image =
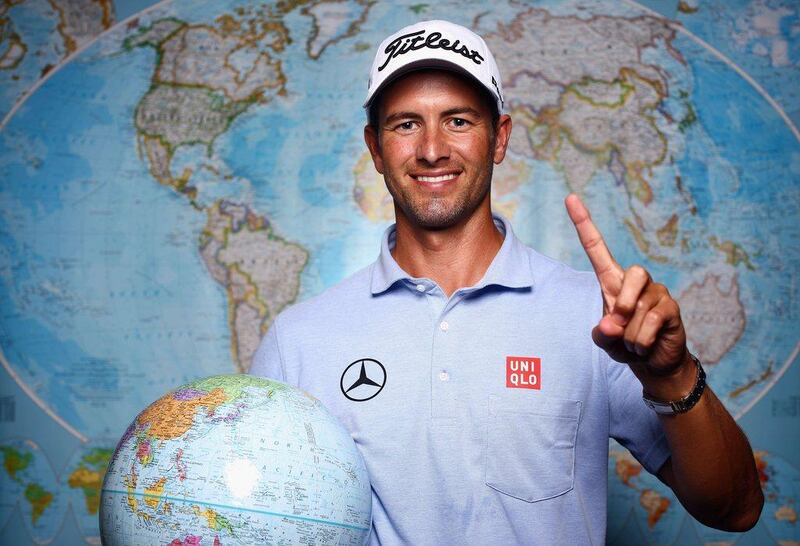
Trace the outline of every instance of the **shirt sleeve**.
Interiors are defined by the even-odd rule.
[[[608,378],[609,414],[609,435],[629,450],[634,457],[652,474],[656,474],[671,455],[663,428],[655,412],[648,408],[642,400],[642,385],[627,365],[613,360],[601,349],[597,348],[601,362],[606,364]]]
[[[279,343],[278,328],[278,320],[276,319],[270,327],[267,333],[262,340],[253,358],[249,373],[253,375],[264,377],[280,381],[285,383],[285,371]]]

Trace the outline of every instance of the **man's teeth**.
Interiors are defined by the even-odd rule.
[[[455,173],[450,173],[452,174],[447,174],[439,176],[432,177],[428,176],[416,176],[417,180],[428,183],[436,183],[445,181],[450,180],[456,177],[458,175]]]

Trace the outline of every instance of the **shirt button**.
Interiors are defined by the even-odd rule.
[[[445,331],[446,331],[449,329],[449,325],[447,321],[442,321],[439,326],[440,330]]]
[[[449,380],[449,376],[448,372],[444,371],[441,371],[439,374],[439,379],[444,382]]]
[[[426,288],[425,287],[423,284],[417,284],[416,286],[416,290],[419,292],[424,292]]]

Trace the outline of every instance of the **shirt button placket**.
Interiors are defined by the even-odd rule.
[[[432,387],[433,401],[433,417],[441,419],[453,419],[453,404],[454,388],[451,371],[449,366],[452,359],[452,346],[455,341],[452,337],[453,333],[451,322],[445,319],[446,311],[438,317],[438,323],[434,323],[434,347],[430,372],[433,383]]]

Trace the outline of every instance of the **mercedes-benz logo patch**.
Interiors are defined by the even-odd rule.
[[[383,365],[379,361],[369,358],[362,358],[351,363],[343,372],[340,381],[340,388],[345,397],[356,402],[366,401],[375,397],[383,388],[386,382],[386,371]]]

